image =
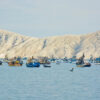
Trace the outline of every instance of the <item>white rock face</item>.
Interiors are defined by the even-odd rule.
[[[69,58],[75,56],[79,57],[84,53],[86,58],[90,58],[91,54],[94,57],[99,57],[100,55],[100,31],[97,32],[84,35],[69,35],[59,36],[44,38],[36,38],[25,36],[11,32],[6,31],[2,30],[0,30],[0,57],[2,58],[6,56],[4,55],[8,55],[8,57],[20,56],[23,57],[30,57],[34,56],[35,57],[42,56],[53,57],[60,58],[67,57]]]

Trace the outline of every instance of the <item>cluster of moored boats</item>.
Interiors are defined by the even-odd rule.
[[[92,62],[93,62],[93,60],[93,59],[88,60],[88,62],[84,60],[84,56],[85,57],[83,53],[82,57],[81,57],[78,59],[74,58],[76,57],[68,59],[67,58],[61,59],[56,59],[54,58],[50,59],[46,57],[40,57],[39,59],[31,58],[27,58],[15,57],[11,59],[6,58],[0,61],[0,65],[3,65],[1,64],[6,62],[8,65],[9,66],[23,66],[21,65],[26,64],[27,67],[40,67],[41,63],[44,67],[51,67],[51,63],[54,63],[59,64],[63,62],[66,63],[75,63],[77,67],[90,67]],[[100,58],[96,58],[94,61],[96,64],[100,64]]]
[[[18,58],[14,57],[13,59],[10,59],[6,58],[2,60],[4,61],[0,61],[0,65],[4,64],[2,63],[7,63],[9,67],[10,66],[14,66],[19,67],[17,66],[22,66],[24,63],[25,61],[26,66],[29,67],[40,67],[41,63],[44,67],[51,67],[50,62],[50,60],[49,62],[47,58],[40,59],[36,59],[30,58],[29,59],[25,58],[22,59],[21,57],[16,57]]]

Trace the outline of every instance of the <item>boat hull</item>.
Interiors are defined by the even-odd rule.
[[[44,64],[43,66],[46,67],[52,67],[49,65]]]
[[[0,65],[2,65],[2,61],[0,61]]]
[[[82,65],[75,65],[78,67],[85,67]]]
[[[92,65],[90,64],[77,64],[76,63],[77,67],[90,67]]]
[[[19,67],[23,65],[21,64],[7,64],[10,66],[14,66]]]
[[[40,67],[40,63],[26,63],[26,66],[29,67]]]
[[[27,67],[34,67],[33,64],[28,64],[30,63],[26,64]]]

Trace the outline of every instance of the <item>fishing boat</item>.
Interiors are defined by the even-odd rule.
[[[40,64],[50,64],[50,62],[48,58],[46,57],[39,57],[38,61],[39,61]]]
[[[2,65],[2,61],[0,61],[0,65]]]
[[[33,67],[33,63],[29,62],[31,63],[26,63],[26,66],[29,67]]]
[[[26,66],[29,67],[40,67],[40,63],[38,62],[36,62],[32,63],[34,62],[32,62],[26,63]]]
[[[99,58],[95,58],[94,62],[96,65],[100,65],[100,56]]]
[[[57,64],[59,65],[61,62],[62,61],[57,60],[56,63]]]
[[[83,64],[76,64],[78,68],[79,67],[90,67],[92,65],[89,63],[85,63]]]
[[[50,64],[43,64],[44,67],[51,67]]]
[[[92,65],[88,62],[84,62],[84,57],[85,57],[83,53],[83,56],[79,58],[77,62],[76,63],[77,67],[90,67]]]
[[[40,67],[40,63],[38,62],[34,62],[33,65],[33,67]]]
[[[23,60],[22,62],[21,57],[16,57],[18,58],[15,57],[13,58],[7,62],[9,66],[22,66],[23,64]]]
[[[76,56],[72,56],[74,57],[68,59],[69,64],[70,63],[74,63],[72,64],[76,63],[76,59],[77,61]]]
[[[28,59],[26,65],[28,67],[33,67],[33,63],[32,59]]]
[[[94,60],[92,55],[91,54],[89,61],[89,62],[93,63]]]
[[[10,66],[22,66],[23,63],[18,61],[9,61],[8,64]]]
[[[92,65],[88,62],[87,62],[83,64],[83,67],[90,67]]]

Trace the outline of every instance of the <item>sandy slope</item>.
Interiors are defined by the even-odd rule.
[[[46,56],[51,57],[53,56],[58,58],[59,57],[71,57],[75,55],[78,57],[82,55],[84,51],[86,58],[89,58],[91,54],[92,55],[95,57],[96,57],[100,56],[100,31],[97,32],[84,35],[71,35],[57,36],[45,38],[34,38],[26,36],[25,36],[15,33],[2,30],[0,30],[0,57],[4,57],[6,54],[10,57],[17,56],[34,56],[34,57],[41,56]]]

